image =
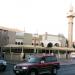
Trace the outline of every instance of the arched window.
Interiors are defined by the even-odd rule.
[[[20,42],[18,42],[18,45],[20,45]]]
[[[17,45],[17,42],[14,43]]]
[[[35,44],[38,45],[38,43]]]
[[[53,46],[59,47],[59,43],[55,43],[55,45]]]
[[[51,42],[47,44],[47,47],[53,47],[53,44]]]
[[[23,42],[21,42],[21,45],[23,45]]]
[[[41,43],[41,46],[44,47],[44,43]]]
[[[33,46],[33,43],[32,44]]]

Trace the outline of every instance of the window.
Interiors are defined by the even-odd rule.
[[[17,45],[17,42],[14,43]]]
[[[36,63],[40,62],[40,58],[36,57],[32,57],[27,61],[30,63]]]
[[[55,46],[58,47],[59,47],[59,43],[55,43]]]
[[[44,47],[44,43],[41,43],[41,46]]]
[[[57,58],[54,56],[49,56],[47,57],[46,58],[46,62],[52,62],[57,61]]]
[[[21,53],[22,52],[22,48],[11,48],[11,52],[16,53]]]
[[[23,42],[21,42],[21,45],[23,45]]]
[[[48,43],[47,47],[53,47],[53,45],[50,41],[50,43]]]
[[[20,45],[20,42],[18,42],[18,45]]]

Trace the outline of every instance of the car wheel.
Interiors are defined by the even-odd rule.
[[[14,74],[17,75],[21,75],[19,74]]]
[[[3,66],[2,71],[5,71],[6,69],[6,67],[4,67]]]
[[[31,70],[29,74],[30,75],[38,75],[37,71],[35,70]]]
[[[57,75],[57,69],[52,69],[51,74],[53,75]]]

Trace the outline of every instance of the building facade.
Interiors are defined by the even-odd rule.
[[[65,47],[66,45],[66,38],[62,35],[61,34],[57,35],[52,35],[45,33],[46,34],[42,35],[42,40],[40,41],[41,45],[42,43],[44,47],[46,47],[50,44],[52,44],[52,46],[56,46],[60,47],[58,46]]]
[[[32,45],[32,34],[23,32],[17,32],[16,35],[15,44],[20,45]]]
[[[16,32],[10,29],[4,27],[0,27],[0,47],[10,44],[15,44],[15,37],[16,39],[15,35],[16,37]]]
[[[66,38],[62,35],[58,34],[60,35],[52,35],[45,33],[44,35],[40,35],[36,34],[32,35],[31,33],[20,32],[16,32],[13,30],[2,27],[1,29],[0,27],[0,46],[2,46],[10,44],[23,45],[36,45],[40,46],[41,44],[45,47],[47,47],[48,44],[51,43],[54,45],[52,46],[58,46],[65,47],[66,45]]]
[[[40,45],[40,39],[38,34],[33,34],[32,45],[36,45],[36,46]]]
[[[15,44],[16,34],[16,32],[12,31],[8,31],[9,43],[7,44]]]

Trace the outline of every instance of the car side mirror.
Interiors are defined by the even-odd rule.
[[[43,59],[41,62],[41,64],[45,62]]]

